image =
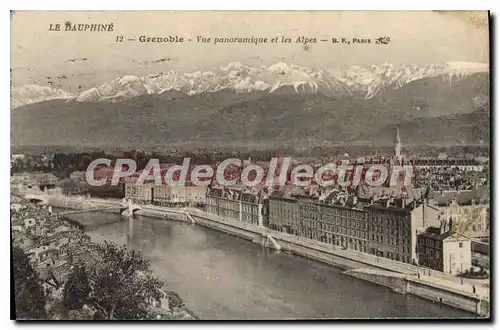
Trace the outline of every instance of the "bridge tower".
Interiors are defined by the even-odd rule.
[[[133,217],[134,213],[134,211],[140,210],[141,208],[141,206],[133,203],[132,199],[123,199],[121,204],[120,205],[120,211],[123,216],[126,216]]]

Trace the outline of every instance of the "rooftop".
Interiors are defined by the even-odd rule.
[[[488,204],[490,199],[489,196],[489,191],[485,187],[479,186],[480,187],[475,187],[470,190],[451,190],[433,191],[429,193],[429,198],[437,202],[438,205],[441,206],[449,205],[454,200],[460,205],[470,205],[474,203],[483,204]]]
[[[441,229],[438,227],[428,227],[425,231],[419,234],[419,236],[426,238],[430,238],[434,240],[439,240],[441,241],[454,234],[453,233],[452,231],[448,231],[444,233],[441,233]]]

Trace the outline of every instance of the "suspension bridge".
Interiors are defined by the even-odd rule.
[[[143,208],[139,205],[134,203],[129,199],[123,199],[119,205],[115,202],[109,202],[82,196],[76,197],[72,197],[60,195],[55,195],[29,194],[23,195],[10,193],[12,195],[24,199],[28,201],[48,205],[51,197],[55,198],[59,201],[52,206],[66,208],[70,209],[53,214],[55,215],[62,216],[89,212],[90,211],[111,211],[115,210],[124,216],[133,216],[138,211]]]

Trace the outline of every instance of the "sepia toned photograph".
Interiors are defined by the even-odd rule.
[[[490,13],[486,11],[10,11],[10,160],[11,318],[15,320],[274,320],[491,320],[491,192]]]

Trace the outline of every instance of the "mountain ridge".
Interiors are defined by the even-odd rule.
[[[388,64],[372,65],[368,68],[357,66],[333,69],[314,69],[281,62],[269,66],[253,67],[236,62],[232,62],[216,71],[199,71],[188,73],[178,73],[173,70],[163,73],[150,74],[143,77],[127,75],[114,79],[106,83],[75,94],[47,86],[29,85],[13,88],[11,94],[13,108],[52,99],[64,99],[70,102],[122,102],[143,95],[162,94],[166,92],[178,91],[190,96],[217,92],[226,89],[235,92],[264,92],[273,93],[284,87],[292,87],[296,93],[319,93],[333,97],[348,95],[356,95],[367,100],[388,89],[399,89],[412,82],[431,77],[441,77],[446,80],[460,80],[474,74],[488,72],[490,66],[481,63],[453,62],[439,65],[431,64],[423,66],[409,65],[394,65]]]

